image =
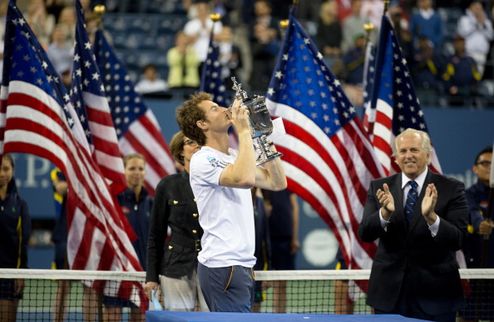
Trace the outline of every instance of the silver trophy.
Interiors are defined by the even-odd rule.
[[[273,144],[267,137],[272,133],[273,129],[272,121],[268,110],[265,103],[265,97],[257,95],[250,97],[247,95],[246,91],[241,88],[241,84],[237,82],[235,77],[232,77],[233,84],[232,89],[236,92],[235,97],[241,100],[243,105],[249,110],[249,115],[252,132],[253,143],[257,156],[256,164],[260,165],[275,158],[282,156],[282,154],[273,150]]]

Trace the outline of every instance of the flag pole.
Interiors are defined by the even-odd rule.
[[[218,22],[221,18],[221,14],[215,12],[215,13],[210,14],[210,19],[212,20],[213,24],[210,32],[210,36],[208,48],[209,51],[212,46],[212,44],[214,40],[214,30],[217,20]],[[206,77],[206,70],[207,66],[206,62],[204,62],[201,70],[201,74],[200,91],[204,91],[206,87],[205,83]]]
[[[103,321],[103,292],[95,292],[94,289],[89,289],[86,291],[91,293],[85,296],[90,296],[95,293],[96,293],[97,305],[97,317],[98,321]],[[102,24],[102,18],[106,11],[106,7],[102,4],[97,4],[99,5],[94,6],[93,10],[94,16],[96,20],[96,26],[97,26],[96,30],[100,29]],[[94,42],[94,38],[92,41]],[[87,22],[87,17],[86,20]]]
[[[384,11],[383,15],[387,13],[389,7],[390,1],[391,0],[384,0]]]
[[[282,38],[283,38],[287,29],[289,25],[289,21],[288,19],[284,19],[280,21],[279,24],[280,29]]]
[[[376,26],[372,23],[370,22],[363,24],[363,28],[365,32],[365,45],[366,47],[370,39],[370,34],[374,31],[375,27]]]
[[[296,16],[295,14],[298,7],[299,1],[300,0],[293,0],[292,3],[292,7],[291,5],[290,11],[291,15]]]
[[[101,4],[97,4],[99,5],[95,5],[93,9],[93,13],[94,13],[97,20],[97,29],[100,29],[102,23],[102,19],[105,13],[106,13],[106,9],[105,5]]]

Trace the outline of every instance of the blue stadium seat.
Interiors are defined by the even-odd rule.
[[[441,8],[437,10],[441,16],[444,22],[444,32],[446,41],[452,40],[456,33],[458,21],[464,13],[464,11],[458,8]]]
[[[103,23],[104,29],[109,32],[113,41],[113,45],[119,57],[126,65],[133,78],[141,73],[142,67],[148,63],[152,63],[158,66],[161,73],[165,78],[168,70],[166,58],[166,53],[174,44],[175,34],[182,29],[187,20],[185,13],[177,13],[176,8],[170,9],[171,4],[167,4],[168,8],[160,13],[147,14],[113,13],[105,15]],[[165,5],[160,1],[156,0],[151,3]],[[177,0],[169,1],[176,4],[181,2]]]

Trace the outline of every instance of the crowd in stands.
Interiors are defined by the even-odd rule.
[[[209,16],[212,12],[221,13],[222,19],[214,26],[214,39],[220,46],[220,58],[227,87],[229,76],[233,74],[251,91],[265,94],[281,43],[283,32],[279,22],[288,18],[289,5],[283,1],[269,0],[243,1],[174,0],[132,1],[95,1],[83,0],[83,6],[87,12],[88,19],[95,20],[90,8],[97,4],[106,4],[108,12],[103,18],[103,26],[136,83],[142,78],[149,85],[150,66],[156,70],[159,91],[180,88],[198,88],[203,64],[206,58],[210,34],[213,24]],[[427,106],[484,106],[490,103],[489,99],[494,93],[494,57],[492,47],[494,36],[492,27],[493,5],[487,1],[463,1],[455,5],[455,1],[411,0],[396,0],[391,2],[388,12],[411,71],[419,98]],[[340,0],[300,1],[296,15],[313,38],[331,70],[347,87],[350,98],[358,107],[362,102],[361,87],[363,80],[366,42],[377,44],[380,21],[384,6],[382,0],[351,0],[346,8]],[[27,20],[60,73],[69,72],[72,62],[75,20],[73,0],[19,0],[18,5],[26,15]],[[0,10],[1,21],[5,21],[7,1],[3,1]],[[372,22],[374,29],[366,32],[362,26]],[[143,94],[155,89],[139,87]],[[4,32],[2,23],[0,34]]]

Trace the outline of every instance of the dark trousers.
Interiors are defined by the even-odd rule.
[[[456,309],[460,301],[451,299],[418,299],[415,295],[408,292],[410,288],[407,285],[406,279],[402,288],[398,301],[394,309],[390,311],[384,311],[375,309],[375,314],[398,314],[406,317],[441,322],[455,322],[456,318]],[[444,308],[441,310],[437,309],[439,308]],[[429,310],[428,308],[435,308]]]
[[[198,266],[198,275],[201,288],[207,304],[211,312],[251,312],[254,290],[253,269],[240,266],[235,266],[216,268],[209,268],[199,263]]]

